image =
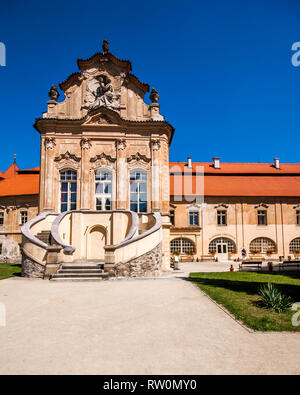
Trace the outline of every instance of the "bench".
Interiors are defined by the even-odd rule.
[[[260,270],[262,270],[262,261],[242,261],[239,265],[239,270],[241,271],[244,269],[242,268],[251,267],[255,267]]]
[[[279,264],[279,270],[284,270],[286,268],[293,267],[297,267],[297,270],[299,270],[300,264],[300,260],[292,260],[290,261],[284,261],[280,263]]]

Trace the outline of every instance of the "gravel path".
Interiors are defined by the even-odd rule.
[[[0,302],[5,303],[7,314],[7,327],[0,327],[0,373],[17,374],[63,374],[214,374],[264,373],[300,374],[300,333],[251,333],[243,328],[191,283],[180,279],[93,282],[89,283],[71,282],[56,283],[48,281],[14,278],[0,281]]]

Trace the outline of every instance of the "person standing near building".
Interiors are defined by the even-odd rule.
[[[247,253],[245,248],[243,246],[241,253],[242,251],[242,259],[245,260],[246,258]]]

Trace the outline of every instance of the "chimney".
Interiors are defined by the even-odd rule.
[[[274,166],[276,169],[280,169],[280,167],[279,158],[274,158]]]
[[[187,159],[188,162],[187,167],[191,169],[192,167],[192,159],[193,158],[189,157]]]
[[[215,169],[220,169],[220,158],[218,157],[214,157],[213,160],[214,164],[213,165]]]

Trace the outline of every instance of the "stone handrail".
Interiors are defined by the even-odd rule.
[[[51,229],[51,234],[53,238],[57,244],[62,246],[64,253],[69,255],[74,253],[76,249],[74,246],[64,243],[60,236],[59,231],[59,226],[63,219],[66,215],[74,213],[95,214],[120,213],[118,212],[128,213],[131,215],[132,223],[127,235],[122,243],[123,243],[133,238],[138,228],[138,222],[139,222],[137,213],[133,212],[134,211],[122,210],[96,211],[84,210],[74,210],[72,211],[67,211],[58,215],[56,219],[53,222]]]
[[[155,224],[149,229],[140,235],[136,236],[129,240],[125,240],[115,245],[105,246],[105,263],[107,267],[121,263],[124,263],[141,256],[157,247],[162,240],[161,230],[162,228],[162,221],[160,213],[151,213],[155,221]]]
[[[151,228],[139,235],[129,240],[125,239],[117,245],[103,247],[106,249],[111,251],[115,250],[130,244],[140,240],[152,234],[161,228],[162,224],[162,221],[161,216],[159,212],[156,212],[152,213],[143,213],[143,215],[153,215],[154,219],[155,219],[155,223]]]
[[[31,243],[44,249],[45,249],[49,246],[48,245],[40,240],[35,236],[32,234],[31,230],[32,226],[45,219],[47,216],[52,215],[56,215],[58,214],[51,211],[46,211],[41,213],[37,216],[26,223],[21,227],[21,231],[22,235],[26,237]]]

